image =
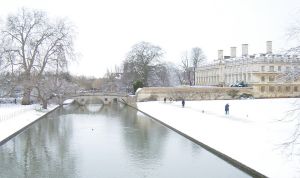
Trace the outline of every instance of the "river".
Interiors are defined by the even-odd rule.
[[[175,132],[156,122],[136,110],[126,106],[118,104],[114,104],[110,106],[92,105],[81,107],[74,105],[68,106],[58,109],[44,118],[40,120],[18,135],[0,147],[0,177],[7,178],[27,177],[32,178],[50,177],[57,178],[96,178],[100,177],[107,178],[141,178],[145,177],[150,178],[196,178],[200,177],[207,178],[241,178],[250,176],[207,151],[198,145]]]

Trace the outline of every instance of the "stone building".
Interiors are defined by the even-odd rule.
[[[266,53],[250,55],[248,53],[248,44],[242,44],[242,56],[237,57],[236,52],[236,47],[231,47],[231,56],[223,56],[223,50],[218,50],[218,60],[215,61],[209,64],[204,64],[199,66],[196,71],[196,85],[205,86],[218,86],[229,87],[242,82],[252,88],[254,94],[258,97],[295,97],[300,96],[300,82],[299,78],[300,60],[300,56],[294,55],[288,55],[272,54],[272,41],[266,41]]]

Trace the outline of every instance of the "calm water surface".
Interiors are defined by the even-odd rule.
[[[34,178],[50,177],[57,178],[96,178],[100,177],[107,178],[177,178],[236,178],[251,177],[203,149],[198,145],[165,127],[157,123],[146,116],[128,107],[116,105],[102,107],[99,105],[92,105],[85,107],[69,106],[58,110],[30,127],[22,133],[0,147],[0,178],[19,178],[23,177]]]

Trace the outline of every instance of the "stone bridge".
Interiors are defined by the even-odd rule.
[[[88,93],[81,93],[66,97],[69,99],[74,99],[74,102],[78,103],[79,105],[96,104],[102,104],[106,105],[110,104],[114,102],[121,102],[127,104],[135,104],[136,102],[136,97],[125,93],[109,93],[95,92],[92,92]]]

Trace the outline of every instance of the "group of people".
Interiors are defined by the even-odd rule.
[[[182,107],[186,106],[185,105],[185,101],[186,100],[182,99]],[[165,96],[164,101],[164,103],[166,103],[166,99],[167,100]],[[171,102],[171,97],[170,100]]]
[[[225,114],[228,115],[229,113],[229,106],[228,102],[225,106]],[[186,106],[185,105],[185,101],[186,100],[182,99],[182,107]],[[164,99],[164,103],[166,103],[166,96]]]

